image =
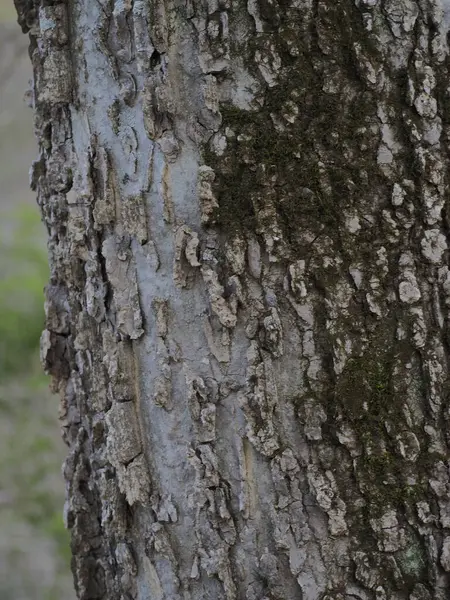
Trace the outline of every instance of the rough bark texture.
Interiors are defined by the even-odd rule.
[[[70,452],[64,468],[67,485],[66,522],[71,529],[75,583],[80,600],[201,600],[444,600],[448,594],[450,565],[449,390],[449,169],[450,103],[447,34],[450,6],[442,0],[77,0],[68,2],[16,0],[23,29],[30,30],[37,132],[42,152],[31,173],[49,235],[51,278],[47,291],[47,324],[42,340],[43,361],[61,395],[61,420]]]

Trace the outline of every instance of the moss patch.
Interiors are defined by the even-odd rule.
[[[375,180],[379,185],[383,179],[376,165],[377,134],[369,129],[376,121],[376,100],[358,71],[354,45],[368,36],[361,36],[361,15],[345,2],[338,2],[316,18],[316,30],[310,33],[317,48],[310,48],[299,33],[306,27],[300,10],[280,11],[277,17],[280,25],[271,32],[270,39],[281,61],[277,85],[265,88],[260,111],[243,111],[227,103],[220,106],[223,120],[222,131],[229,133],[225,155],[218,158],[211,150],[205,150],[204,161],[216,171],[216,193],[218,197],[217,222],[226,230],[244,229],[257,230],[259,216],[268,200],[275,208],[277,221],[287,242],[298,251],[303,230],[317,234],[324,231],[338,242],[342,236],[345,211],[364,202],[370,202]],[[249,70],[261,80],[254,58],[256,51],[266,52],[268,36],[264,33],[255,36],[240,49]],[[333,56],[324,58],[318,39],[337,49]],[[327,89],[330,64],[333,68],[336,90]],[[377,61],[377,49],[369,46],[363,50]],[[292,54],[292,43],[295,43],[297,55]]]
[[[389,507],[398,508],[411,506],[423,496],[427,488],[430,463],[434,463],[434,459],[426,452],[426,445],[422,441],[423,434],[420,430],[415,432],[421,443],[422,451],[415,462],[408,462],[400,455],[396,435],[409,429],[403,411],[405,396],[394,388],[394,378],[399,376],[394,371],[396,363],[402,360],[402,353],[409,353],[411,349],[396,341],[394,323],[386,323],[372,339],[371,343],[362,355],[349,360],[343,372],[336,382],[334,408],[351,427],[356,434],[363,453],[355,460],[355,474],[360,486],[360,490],[367,502],[367,514],[371,517],[378,516],[385,512]]]

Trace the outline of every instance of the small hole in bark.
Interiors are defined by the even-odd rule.
[[[161,54],[155,49],[152,54],[150,58],[150,65],[152,69],[154,69],[161,64]]]

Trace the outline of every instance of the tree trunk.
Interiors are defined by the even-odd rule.
[[[443,600],[448,597],[450,564],[449,389],[449,169],[450,103],[447,29],[450,23],[449,0],[123,0],[15,0],[23,29],[30,32],[36,124],[41,154],[30,175],[48,231],[51,279],[46,291],[46,329],[42,337],[43,361],[61,395],[61,419],[69,453],[63,470],[67,483],[66,523],[72,532],[73,571],[79,600]]]

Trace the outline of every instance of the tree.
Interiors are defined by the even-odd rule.
[[[69,453],[63,469],[67,484],[66,521],[72,532],[73,571],[79,599],[374,600],[443,600],[447,595],[450,568],[449,389],[449,170],[448,3],[440,0],[222,0],[175,2],[156,0],[74,2],[15,0],[23,30],[30,33],[30,54],[34,68],[34,103],[41,158],[33,165],[31,178],[48,232],[51,278],[46,291],[46,328],[42,337],[43,362],[61,396],[61,419]]]

